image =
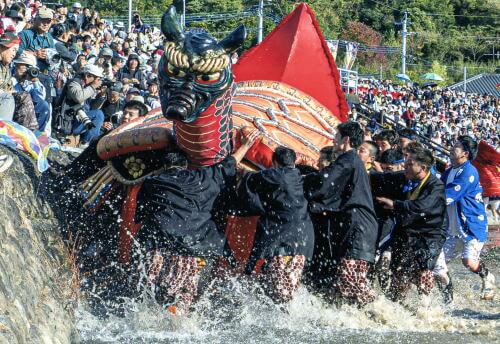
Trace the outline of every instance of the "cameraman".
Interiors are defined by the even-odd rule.
[[[39,81],[38,76],[39,71],[36,65],[36,58],[32,55],[25,53],[23,53],[18,59],[14,60],[15,70],[14,77],[16,81],[14,88],[17,93],[25,92],[29,93],[33,102],[34,108],[39,130],[44,131],[47,125],[50,127],[50,109],[49,105],[45,99],[46,94],[46,90],[42,83]]]
[[[125,103],[124,99],[121,95],[123,86],[121,82],[116,82],[107,90],[107,98],[103,104],[101,108],[104,114],[104,118],[103,131],[109,131],[115,128],[120,125],[121,119],[121,115],[123,107]]]
[[[49,58],[53,55],[49,51],[51,48],[55,52],[55,42],[52,36],[49,32],[52,24],[53,16],[52,10],[45,8],[38,9],[38,11],[33,23],[33,27],[20,32],[19,37],[21,41],[20,47],[17,56],[20,56],[25,50],[37,57],[37,66],[40,71],[39,79],[46,89],[46,101],[50,104],[52,103],[52,99],[56,96],[56,91],[54,85],[54,81],[49,74],[50,64]]]
[[[72,119],[72,123],[71,134],[80,135],[80,141],[82,145],[88,144],[91,140],[99,135],[104,119],[104,115],[101,109],[97,109],[91,110],[90,101],[97,94],[97,90],[101,88],[103,73],[102,69],[94,65],[86,65],[78,76],[73,79],[68,83],[63,91],[62,98],[62,102],[61,117]]]
[[[105,78],[109,79],[110,80],[114,80],[114,75],[113,73],[111,61],[113,57],[113,51],[109,48],[102,48],[99,53],[99,56],[96,65],[102,68],[104,72]]]

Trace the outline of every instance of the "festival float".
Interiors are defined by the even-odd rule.
[[[315,167],[320,148],[332,144],[336,126],[347,119],[348,107],[340,85],[338,70],[312,11],[306,4],[300,4],[259,44],[243,54],[235,66],[231,66],[230,55],[242,45],[246,35],[245,27],[241,26],[219,42],[205,31],[198,29],[181,30],[173,6],[162,17],[161,29],[166,38],[165,51],[159,64],[162,108],[130,123],[124,124],[92,145],[71,164],[66,175],[83,199],[84,215],[70,216],[70,228],[79,228],[78,235],[82,242],[82,271],[101,271],[103,266],[131,266],[134,238],[140,230],[140,224],[134,221],[138,193],[145,178],[162,170],[162,156],[169,150],[180,149],[189,155],[191,168],[215,164],[231,153],[239,144],[241,135],[246,135],[255,127],[262,133],[262,138],[248,153],[240,168],[254,170],[271,166],[272,151],[281,144],[297,151],[297,165]],[[257,218],[240,218],[232,216],[223,219],[226,237],[234,257],[241,267],[247,259],[251,249]]]

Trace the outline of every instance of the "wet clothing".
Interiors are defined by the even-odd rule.
[[[377,224],[375,216],[369,180],[363,163],[353,149],[340,155],[332,164],[318,172],[307,175],[304,180],[304,186],[305,194],[309,201],[309,211],[316,217],[323,215],[331,218],[328,229],[321,228],[320,231],[330,231],[326,246],[330,246],[333,253],[333,258],[339,263],[341,258],[359,259],[374,262],[377,237]]]
[[[187,314],[191,305],[197,296],[201,269],[202,270],[205,265],[204,259],[186,256],[174,256],[164,255],[161,251],[157,251],[153,256],[152,262],[148,269],[147,278],[148,276],[148,284],[154,289],[156,289],[156,297],[157,301],[168,309],[171,313],[178,314]]]
[[[392,245],[393,255],[393,264],[392,269],[398,269],[403,262],[401,257],[408,255],[407,251],[411,250],[413,257],[411,270],[430,270],[434,269],[435,264],[445,240],[446,226],[447,228],[446,206],[443,183],[433,175],[429,174],[427,178],[420,187],[419,193],[415,196],[415,190],[407,192],[406,196],[407,200],[398,200],[394,201],[394,213],[396,217],[396,227],[394,231],[394,237]],[[401,178],[401,175],[395,175],[396,178]],[[408,265],[407,269],[411,269]]]
[[[194,170],[170,170],[158,175],[146,179],[138,196],[136,221],[142,221],[143,226],[139,234],[139,239],[150,243],[157,248],[165,249],[173,255],[192,256],[198,257],[220,255],[224,252],[225,237],[223,231],[218,230],[211,213],[217,198],[229,179],[235,176],[236,170],[236,160],[232,157],[228,157],[219,163]]]
[[[256,173],[249,173],[245,175],[238,190],[239,202],[245,208],[236,215],[249,216],[261,215],[256,230],[253,248],[247,266],[247,272],[251,272],[257,260],[261,258],[270,258],[276,256],[287,256],[304,255],[308,258],[312,256],[314,241],[313,227],[307,209],[307,201],[304,196],[303,182],[299,170],[294,168],[283,167],[264,170]]]
[[[339,265],[337,267],[337,276],[336,287],[342,298],[360,305],[365,305],[375,300],[376,295],[371,286],[371,284],[368,278],[368,272],[370,267],[368,261],[342,258]]]
[[[399,175],[399,178],[384,178],[384,173],[371,173],[370,178],[374,202],[374,207],[377,218],[378,226],[378,237],[377,241],[379,250],[383,251],[390,248],[393,230],[394,230],[396,225],[394,215],[392,211],[384,209],[382,205],[374,200],[377,197],[385,197],[393,200],[398,199],[404,199],[404,195],[403,191],[405,179],[403,170],[399,172],[390,172],[390,175]]]
[[[448,212],[450,228],[448,232],[449,236],[456,235],[460,235],[464,240],[468,241],[476,239],[481,242],[485,242],[487,238],[487,220],[485,208],[482,197],[482,188],[480,184],[479,177],[477,169],[468,161],[456,169],[450,168],[443,173],[441,180],[445,183],[446,203],[448,207]]]
[[[302,274],[306,260],[303,255],[296,255],[294,256],[275,256],[266,260],[259,275],[259,278],[264,290],[268,296],[272,298],[275,302],[280,303],[288,302],[292,299],[294,294],[300,285]]]

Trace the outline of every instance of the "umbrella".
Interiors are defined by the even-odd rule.
[[[411,81],[410,77],[407,75],[403,73],[399,73],[401,74],[397,74],[396,77],[401,80],[405,81],[409,81],[407,82]]]
[[[435,73],[427,73],[423,75],[422,74],[421,79],[422,79],[434,81],[443,81],[444,79],[442,77]]]
[[[429,82],[424,84],[423,83],[422,87],[433,87],[437,86],[437,83],[433,82]]]

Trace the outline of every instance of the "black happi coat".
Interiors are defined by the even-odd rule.
[[[341,258],[361,259],[370,262],[374,261],[377,237],[377,222],[375,216],[369,180],[363,163],[353,149],[342,154],[329,166],[318,172],[307,175],[304,182],[304,187],[309,203],[310,213],[331,217],[329,232],[330,231],[329,245],[332,247],[333,257],[337,261]]]
[[[433,175],[430,175],[429,178],[422,187],[416,200],[396,200],[394,203],[394,212],[396,219],[396,227],[393,234],[394,237],[392,247],[395,257],[406,254],[405,250],[409,247],[413,252],[416,261],[415,264],[421,269],[427,269],[432,270],[440,253],[446,237],[446,229],[448,224],[446,210],[446,200],[444,189],[444,185],[441,180]],[[400,175],[395,178],[402,178]]]
[[[237,214],[243,216],[260,215],[255,236],[253,248],[247,266],[247,272],[251,272],[258,259],[279,256],[304,255],[308,258],[312,255],[314,240],[314,234],[312,224],[307,209],[307,201],[304,196],[303,183],[299,170],[285,167],[268,169],[255,173],[249,173],[245,175],[238,190],[239,201],[242,208]]]
[[[376,172],[369,174],[374,202],[374,209],[377,217],[378,227],[378,248],[383,251],[387,249],[392,239],[392,233],[395,228],[395,220],[393,212],[390,210],[384,209],[382,205],[375,200],[376,197],[385,197],[394,200],[404,200],[405,196],[403,191],[405,180],[404,171],[399,171],[397,172]]]
[[[235,176],[236,170],[236,160],[232,157],[228,157],[220,163],[194,170],[178,170],[168,171],[157,176],[149,178],[145,181],[138,198],[137,221],[143,221],[143,226],[139,235],[141,240],[147,243],[153,242],[155,247],[167,249],[169,253],[174,254],[194,256],[215,256],[223,254],[225,239],[224,233],[217,228],[212,216],[212,211],[217,198],[227,182]]]

